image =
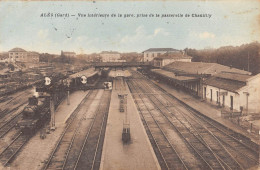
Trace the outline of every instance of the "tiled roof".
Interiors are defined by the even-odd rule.
[[[224,79],[216,77],[210,77],[210,78],[204,81],[203,83],[207,85],[208,85],[222,89],[227,90],[233,92],[237,92],[237,90],[238,90],[246,85],[246,83],[244,82],[240,82],[232,80]]]
[[[197,80],[197,78],[195,77],[181,76],[177,76],[172,72],[167,71],[160,69],[152,69],[151,71],[158,74],[168,77],[175,80],[184,81],[190,81]]]
[[[69,78],[73,78],[80,77],[84,75],[84,76],[89,77],[97,73],[97,70],[96,72],[94,68],[89,68],[89,69],[81,71],[77,73],[70,75]]]
[[[237,81],[246,82],[249,78],[253,77],[252,76],[244,74],[234,73],[226,72],[222,72],[220,73],[215,75],[215,77],[218,77],[224,79],[236,80]]]
[[[158,52],[163,51],[167,52],[174,51],[180,51],[172,48],[149,48],[148,50],[142,51],[145,52]]]
[[[153,59],[192,59],[192,57],[188,56],[189,55],[184,54],[181,52],[175,52],[173,53],[169,52],[171,53],[166,53],[158,56]]]
[[[209,74],[214,75],[221,72],[230,72],[244,74],[251,74],[251,73],[246,71],[222,65],[215,63],[194,62],[193,62],[175,62],[165,66],[166,69],[175,72],[184,72],[190,74]]]
[[[26,52],[24,49],[20,48],[14,48],[9,51],[10,52]]]

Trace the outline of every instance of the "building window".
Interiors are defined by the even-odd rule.
[[[204,87],[204,97],[206,100],[206,87]]]
[[[212,95],[212,89],[210,89],[210,101],[212,101],[212,97],[213,93]]]
[[[230,96],[230,110],[233,110],[233,96]]]
[[[225,95],[223,95],[223,99],[221,100],[223,100],[222,107],[226,106],[225,105]]]
[[[219,103],[219,94],[217,90],[216,92],[216,96],[217,100],[216,98],[217,103]]]

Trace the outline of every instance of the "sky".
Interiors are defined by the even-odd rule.
[[[65,1],[61,2],[57,1],[47,1],[43,2],[35,1],[0,1],[0,51],[8,51],[15,47],[19,47],[29,51],[33,51],[59,54],[61,50],[66,51],[73,51],[79,54],[106,51],[133,52],[141,52],[149,48],[173,48],[178,49],[193,48],[197,49],[210,48],[216,48],[230,45],[235,46],[260,40],[260,1],[254,0],[243,0],[233,1],[221,0],[219,1],[128,1],[124,2],[120,1]],[[80,17],[79,14],[106,14],[110,17]],[[183,17],[161,17],[165,14],[182,14]],[[55,17],[55,14],[66,14],[70,17]],[[42,14],[48,14],[49,12],[54,17],[41,17]],[[201,14],[206,17],[191,17],[195,14]],[[137,17],[138,14],[147,14],[147,17]],[[133,14],[134,16],[128,17],[124,17],[125,14]],[[122,18],[117,15],[122,13]],[[113,13],[117,17],[111,17]],[[185,17],[186,13],[190,17]]]

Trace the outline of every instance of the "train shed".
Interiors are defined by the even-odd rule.
[[[177,62],[179,61],[171,63],[165,66],[160,69],[152,69],[147,73],[160,81],[164,81],[168,83],[177,89],[179,89],[187,92],[193,95],[198,97],[203,98],[203,82],[210,77],[220,73],[226,72],[240,74],[250,75],[251,73],[246,71],[237,69],[235,68],[222,65],[215,63],[192,62]]]
[[[199,96],[200,94],[201,84],[200,77],[198,77],[190,75],[179,75],[175,73],[168,71],[160,69],[152,69],[151,71],[151,75],[157,79],[157,80],[166,82],[170,85],[174,86],[176,89],[180,89],[188,92],[196,96]]]
[[[77,73],[73,74],[69,76],[70,79],[80,77],[82,76],[91,77],[98,73],[100,71],[93,69],[95,68],[89,68],[89,69],[81,71]]]

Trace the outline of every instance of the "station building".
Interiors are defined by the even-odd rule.
[[[256,113],[260,113],[260,74],[254,76],[238,73],[222,72],[207,79],[203,82],[203,98],[218,105],[222,107],[227,107],[231,110],[243,111]]]
[[[201,98],[214,104],[231,109],[232,110],[249,112],[256,113],[260,113],[260,74],[252,76],[250,72],[214,63],[190,62],[174,62],[159,69],[151,69],[148,74],[157,80],[165,82],[175,88],[175,89],[185,91],[193,95]]]
[[[167,53],[175,53],[175,52],[179,53],[181,51],[171,48],[151,48],[149,49],[148,49],[142,52],[144,55],[143,62],[151,62],[154,58],[159,56],[160,55]]]

